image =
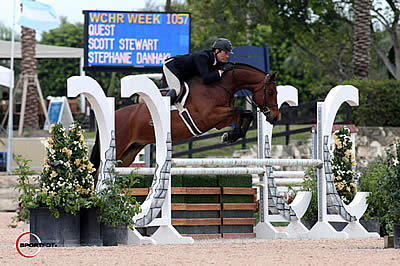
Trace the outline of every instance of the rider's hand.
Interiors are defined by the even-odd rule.
[[[224,72],[223,70],[218,70],[218,71],[220,75],[221,77]]]
[[[234,66],[232,63],[227,63],[225,64],[224,64],[222,68],[224,72],[225,71],[229,71],[233,70]]]

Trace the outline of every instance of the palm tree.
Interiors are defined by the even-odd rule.
[[[372,0],[354,0],[354,41],[353,54],[354,74],[357,78],[364,79],[368,79],[368,70],[370,58],[369,49],[370,51],[370,43],[371,37],[370,33],[371,17],[370,13],[372,2]]]
[[[24,120],[24,128],[39,129],[38,105],[37,90],[36,86],[32,77],[34,75],[36,75],[36,63],[35,52],[36,42],[35,37],[36,33],[35,30],[22,26],[21,33],[21,52],[22,56],[21,65],[21,69],[22,75],[29,75],[29,83],[27,91],[26,106]]]
[[[373,11],[376,19],[380,25],[383,25],[384,29],[388,34],[391,41],[391,47],[388,49],[386,49],[379,44],[377,38],[377,33],[373,31],[372,45],[380,59],[382,60],[385,66],[389,72],[396,80],[400,80],[400,40],[398,31],[400,22],[400,8],[397,0],[386,0],[386,8],[381,8],[378,6],[374,6]],[[393,51],[387,51],[391,49]]]

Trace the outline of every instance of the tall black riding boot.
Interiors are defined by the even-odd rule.
[[[170,103],[172,106],[175,102],[177,97],[176,92],[174,89],[170,89],[170,91],[166,94],[168,95],[165,95],[170,97]]]

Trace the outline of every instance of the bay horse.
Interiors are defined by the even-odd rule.
[[[246,64],[236,63],[232,70],[224,72],[219,82],[205,85],[199,77],[195,77],[188,81],[190,92],[185,104],[198,128],[203,132],[215,128],[220,129],[235,124],[234,129],[223,135],[223,142],[232,143],[245,136],[253,117],[252,111],[234,109],[234,94],[241,89],[246,89],[252,92],[252,101],[265,115],[267,121],[273,124],[277,121],[279,114],[276,84],[277,73],[270,75],[256,68]],[[151,116],[146,104],[141,103],[127,106],[116,111],[115,116],[116,159],[120,161],[119,166],[126,167],[132,163],[139,151],[148,144],[155,143],[154,129],[150,122]],[[176,110],[171,112],[171,136],[173,142],[193,137]],[[99,141],[97,134],[90,160],[97,170],[100,164]]]

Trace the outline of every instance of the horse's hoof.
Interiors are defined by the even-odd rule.
[[[221,138],[221,142],[224,143],[228,143],[228,137],[229,137],[228,133],[224,133]]]

